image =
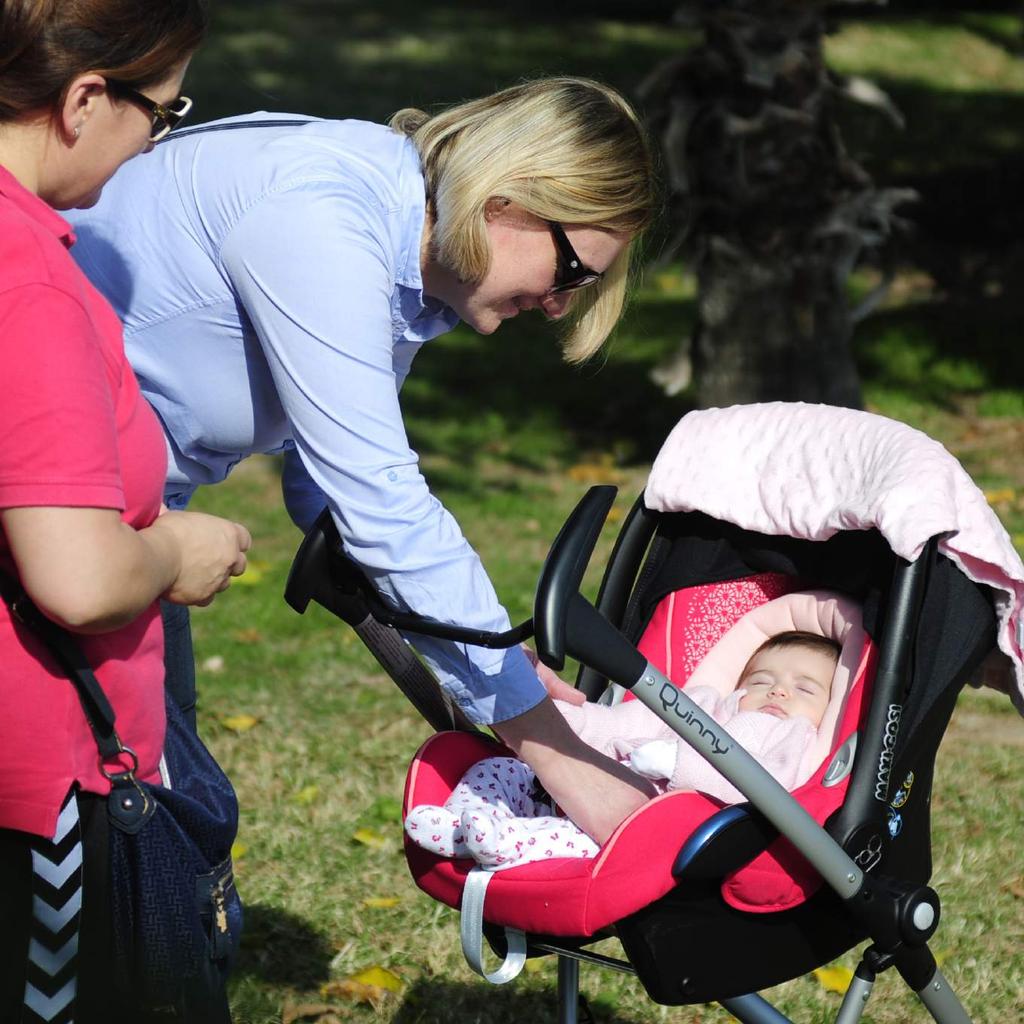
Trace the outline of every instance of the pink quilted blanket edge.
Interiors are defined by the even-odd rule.
[[[1013,664],[1016,686],[1010,697],[1024,716],[1024,564],[985,497],[954,456],[937,441],[902,423],[867,412],[820,405],[781,402],[694,411],[683,417],[668,437],[654,463],[644,495],[647,507],[662,511],[699,511],[756,532],[823,541],[841,530],[877,528],[897,554],[912,562],[930,537],[941,534],[940,548],[971,580],[992,588],[999,625],[997,643]]]

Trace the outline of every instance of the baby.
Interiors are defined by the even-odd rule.
[[[599,847],[570,820],[561,816],[538,787],[531,768],[513,757],[494,757],[473,764],[455,788],[444,806],[422,805],[412,808],[405,821],[406,833],[421,847],[447,857],[470,857],[489,870],[499,870],[532,861],[558,857],[593,857]],[[735,691],[723,698],[713,687],[693,686],[685,694],[718,723],[788,790],[804,782],[798,775],[803,755],[813,742],[829,701],[840,645],[814,633],[788,632],[774,635],[758,648],[741,671]],[[555,701],[571,727],[590,745],[628,764],[632,769],[656,782],[661,790],[696,790],[731,804],[743,801],[745,797],[693,749],[638,700],[609,707],[590,703],[578,706]]]

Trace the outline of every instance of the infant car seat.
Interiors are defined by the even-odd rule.
[[[518,942],[526,955],[559,954],[560,1022],[574,1024],[577,960],[604,962],[634,970],[653,1000],[672,1005],[719,1001],[741,1021],[757,1024],[786,1020],[756,993],[825,964],[865,939],[871,940],[837,1018],[846,1024],[859,1021],[877,973],[894,965],[937,1022],[968,1021],[926,945],[938,925],[939,899],[930,888],[930,798],[935,754],[961,687],[996,642],[996,617],[989,589],[971,580],[932,540],[912,563],[895,555],[878,530],[859,528],[818,540],[769,535],[694,511],[654,511],[638,500],[619,535],[594,608],[579,593],[580,581],[615,490],[594,487],[571,515],[552,549],[539,582],[533,625],[539,655],[556,670],[570,654],[583,664],[577,684],[590,700],[606,696],[610,681],[635,693],[748,795],[749,803],[727,807],[699,793],[668,793],[646,804],[620,825],[594,859],[537,862],[491,874],[484,891],[466,896],[466,881],[483,874],[466,861],[446,860],[407,842],[407,858],[417,884],[437,900],[482,914],[484,935],[499,954]],[[842,656],[821,736],[820,762],[807,782],[790,795],[734,747],[717,756],[722,730],[685,699],[686,686],[719,678],[729,687],[758,638],[788,628],[807,628],[842,641]],[[336,572],[340,547],[322,518],[319,537],[306,539],[321,556],[296,559],[288,597],[300,609],[312,597],[362,627],[370,619],[466,639],[456,628],[393,612]],[[505,749],[468,727],[432,736],[416,754],[407,780],[405,805],[442,804],[470,763]],[[611,961],[584,948],[610,933],[619,937],[628,961]],[[475,642],[504,645],[522,640],[523,628],[498,638],[477,635]],[[309,571],[310,562],[323,568],[325,549],[333,566],[327,583]],[[426,712],[435,727],[452,720],[446,709]],[[415,670],[405,665],[393,674],[404,688]]]
[[[676,685],[709,685],[726,695],[754,650],[772,634],[797,629],[831,637],[843,646],[819,740],[808,754],[814,774],[793,794],[820,824],[841,804],[848,782],[846,747],[862,722],[863,700],[874,659],[874,646],[861,627],[859,611],[852,601],[828,592],[783,593],[792,583],[779,574],[761,574],[749,578],[674,592],[658,606],[639,646],[656,666],[686,645],[680,634],[690,633],[694,641],[720,637],[687,679],[668,675]],[[501,871],[488,883],[484,917],[524,931],[559,936],[590,936],[674,889],[678,853],[697,827],[723,808],[721,800],[696,792],[669,792],[651,801],[621,823],[594,859],[533,862]],[[760,912],[785,909],[803,902],[820,885],[820,878],[780,839],[761,855],[722,878],[722,897],[730,906]],[[414,757],[406,782],[404,813],[419,804],[444,804],[463,773],[477,760],[495,754],[494,742],[483,736],[444,731],[428,739]],[[424,849],[406,838],[406,854],[415,882],[432,897],[458,908],[472,860],[443,858]],[[842,750],[826,784],[833,753]]]

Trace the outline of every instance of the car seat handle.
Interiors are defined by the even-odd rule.
[[[540,575],[534,602],[534,622],[538,657],[546,665],[556,670],[563,669],[566,655],[566,629],[570,606],[578,595],[583,577],[603,525],[617,493],[617,488],[610,485],[598,485],[590,488],[578,503],[561,528],[550,549]]]

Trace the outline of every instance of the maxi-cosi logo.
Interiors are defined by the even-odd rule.
[[[894,751],[902,713],[902,705],[891,704],[888,708],[883,745],[879,759],[876,779],[875,798],[880,801],[887,801],[890,774],[894,755]]]
[[[702,739],[707,740],[711,743],[713,754],[726,754],[731,748],[731,744],[727,738],[723,738],[705,722],[701,722],[691,710],[678,707],[680,692],[673,684],[663,684],[659,692],[659,699],[666,712],[672,712],[681,722],[698,731]]]

